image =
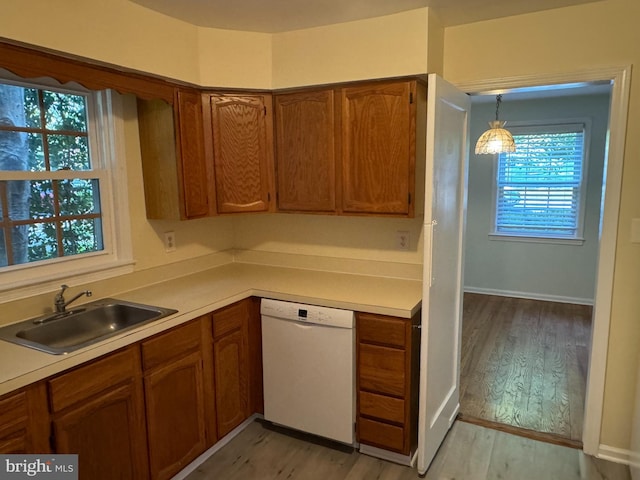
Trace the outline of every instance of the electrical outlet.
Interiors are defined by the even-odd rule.
[[[634,218],[633,220],[632,218],[631,231],[631,242],[636,244],[640,243],[640,218]]]
[[[173,231],[169,232],[165,232],[164,235],[164,240],[165,252],[174,252],[176,249],[175,233]]]
[[[410,231],[396,231],[396,249],[406,251],[410,249]]]

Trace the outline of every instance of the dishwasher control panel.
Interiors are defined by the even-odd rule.
[[[351,311],[333,308],[288,302],[279,301],[268,299],[262,299],[261,304],[261,315],[288,320],[345,328],[354,328],[354,313]]]

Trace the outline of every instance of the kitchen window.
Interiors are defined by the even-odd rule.
[[[586,121],[537,125],[525,125],[511,127],[517,151],[498,155],[495,180],[495,211],[492,238],[531,241],[545,241],[582,244],[584,212],[588,125]]]
[[[116,238],[115,233],[119,226],[125,224],[126,180],[122,183],[117,172],[118,145],[116,134],[120,120],[114,111],[119,105],[112,92],[93,92],[82,89],[69,89],[4,80],[0,80],[0,272],[4,272],[0,281],[0,290],[8,289],[91,272],[108,270],[128,262],[130,255],[126,240]],[[116,192],[116,182],[124,189]]]

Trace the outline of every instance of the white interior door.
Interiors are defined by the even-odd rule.
[[[433,73],[428,79],[427,146],[425,204],[424,258],[420,377],[418,468],[420,475],[425,473],[456,416],[459,408],[459,377],[463,271],[463,236],[466,204],[467,152],[467,137],[470,102],[469,97]]]

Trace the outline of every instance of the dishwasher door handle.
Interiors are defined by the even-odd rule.
[[[293,323],[298,327],[298,328],[306,330],[312,329],[314,325],[313,324],[309,324],[297,321]]]

